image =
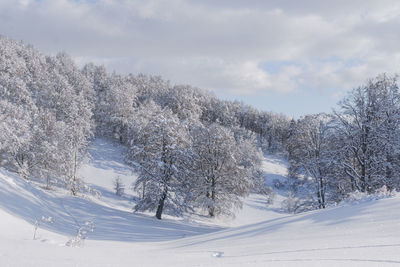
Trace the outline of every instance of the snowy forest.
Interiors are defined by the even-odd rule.
[[[383,74],[369,80],[349,92],[329,114],[312,114],[296,119],[280,114],[258,110],[241,102],[222,100],[210,92],[187,85],[175,85],[161,77],[142,74],[121,75],[91,63],[79,68],[65,52],[53,56],[45,55],[29,46],[0,36],[0,167],[19,174],[26,179],[39,179],[46,188],[65,187],[77,196],[84,185],[76,172],[87,155],[87,147],[92,139],[99,136],[111,139],[126,147],[125,160],[139,176],[133,187],[140,197],[133,207],[134,211],[152,211],[159,220],[165,213],[178,216],[187,211],[201,210],[210,217],[233,214],[242,204],[242,198],[252,192],[268,195],[274,195],[274,188],[266,186],[260,164],[263,153],[284,155],[289,161],[289,187],[296,201],[296,211],[324,208],[347,198],[350,193],[357,191],[372,194],[379,190],[392,190],[400,188],[400,97],[397,76]]]

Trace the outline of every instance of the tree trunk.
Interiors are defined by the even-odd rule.
[[[75,149],[74,156],[74,162],[72,178],[71,189],[72,194],[75,196],[76,196],[78,191],[77,184],[76,186],[77,180],[76,175],[78,162],[77,157],[77,149]]]
[[[324,208],[326,207],[325,204],[325,189],[324,182],[322,177],[320,177],[319,180],[320,186],[319,184],[320,196],[321,200],[321,204],[320,208]]]
[[[146,183],[147,182],[143,181],[142,186],[142,199],[146,198],[145,197],[146,187]]]
[[[209,215],[210,217],[214,217],[215,215],[215,189],[216,183],[214,178],[213,177],[211,186],[212,190],[211,188],[211,193],[210,197],[212,201],[213,204],[210,206],[209,207]]]
[[[209,216],[213,218],[214,216],[215,218],[215,208],[212,206],[210,206],[209,209]]]
[[[156,218],[160,220],[161,220],[161,218],[162,214],[165,201],[165,200],[167,196],[167,189],[165,189],[161,198],[160,198],[156,213]]]

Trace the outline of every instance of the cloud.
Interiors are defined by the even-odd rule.
[[[159,74],[175,83],[186,83],[234,96],[258,94],[264,92],[281,92],[290,96],[291,92],[310,90],[336,90],[332,96],[357,85],[381,72],[397,72],[400,62],[398,47],[400,37],[397,33],[400,23],[400,2],[387,0],[323,1],[314,0],[298,1],[271,1],[257,0],[253,1],[225,0],[217,1],[151,0],[147,1],[135,0],[19,0],[17,5],[13,0],[2,0],[0,4],[0,33],[31,43],[46,52],[66,51],[81,62],[93,61],[104,64],[117,71]]]

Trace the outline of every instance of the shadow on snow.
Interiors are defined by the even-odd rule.
[[[76,235],[78,229],[87,221],[93,221],[95,225],[95,231],[88,234],[88,238],[93,240],[112,240],[119,241],[142,242],[166,241],[184,237],[208,233],[220,230],[221,228],[190,223],[190,225],[184,222],[165,219],[160,221],[153,217],[120,210],[105,206],[84,198],[71,196],[59,195],[55,192],[43,190],[20,178],[0,169],[0,208],[10,213],[22,218],[32,224],[43,216],[51,216],[54,220],[54,224],[42,224],[41,227],[64,235],[72,236]]]

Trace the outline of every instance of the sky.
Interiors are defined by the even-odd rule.
[[[81,67],[88,62],[105,65],[109,70],[124,73],[142,73],[159,75],[175,84],[187,84],[212,91],[221,98],[242,101],[262,110],[279,112],[295,117],[311,113],[330,112],[347,92],[381,73],[393,74],[398,72],[400,61],[400,2],[395,0],[339,0],[331,1],[309,0],[296,1],[288,0],[197,0],[11,0],[0,0],[0,34],[33,45],[44,53],[53,54],[63,51],[71,55]]]

